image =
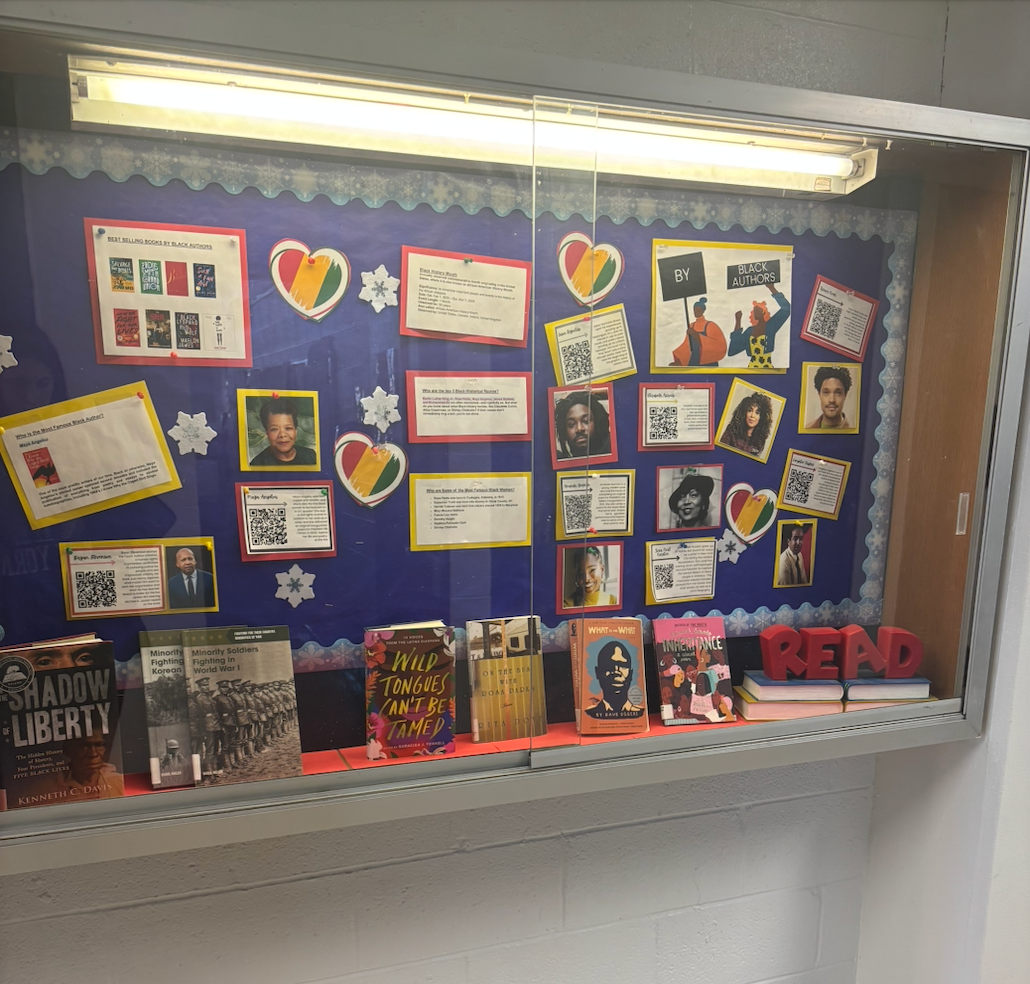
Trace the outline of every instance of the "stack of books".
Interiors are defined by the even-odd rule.
[[[891,679],[875,677],[862,677],[844,681],[845,711],[856,711],[933,700],[930,694],[930,681],[922,677]]]
[[[800,719],[842,712],[844,688],[839,681],[831,680],[812,681],[800,679],[780,681],[770,679],[764,672],[748,670],[743,679],[743,685],[735,688],[735,705],[738,713],[746,720],[757,721]]]

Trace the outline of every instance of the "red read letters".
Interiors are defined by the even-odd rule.
[[[883,626],[879,629],[876,644],[871,641],[865,629],[857,625],[850,625],[838,630],[824,627],[806,628],[797,631],[785,626],[773,626],[764,630],[759,637],[764,672],[771,680],[787,680],[789,672],[795,677],[813,680],[838,679],[857,679],[861,666],[866,665],[875,674],[894,679],[914,676],[922,660],[923,650],[920,640],[912,633],[899,628]]]

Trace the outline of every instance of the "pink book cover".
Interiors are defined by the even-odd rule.
[[[652,623],[659,681],[662,723],[667,726],[735,721],[731,675],[726,651],[724,622],[720,616],[703,618],[655,619]]]

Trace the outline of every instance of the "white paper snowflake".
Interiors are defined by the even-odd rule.
[[[378,385],[371,396],[361,398],[360,402],[365,411],[363,423],[369,425],[374,425],[380,432],[385,433],[391,423],[400,421],[401,417],[396,408],[399,400],[398,395],[388,394]]]
[[[718,558],[719,562],[727,561],[736,564],[738,558],[747,548],[746,544],[739,539],[730,529],[724,529],[723,535],[717,543]]]
[[[398,306],[398,301],[396,292],[401,280],[390,275],[383,264],[380,264],[374,272],[361,272],[363,286],[358,295],[359,299],[369,302],[376,313],[380,313],[385,306]]]
[[[302,602],[315,597],[312,587],[316,575],[304,572],[296,563],[289,570],[275,575],[279,586],[274,597],[287,600],[294,609]]]
[[[19,365],[11,350],[11,345],[13,340],[13,336],[0,335],[0,374],[5,368],[9,368]]]
[[[180,456],[192,452],[206,456],[208,449],[208,443],[217,436],[217,432],[207,424],[206,413],[202,412],[192,415],[178,411],[176,424],[166,432],[178,443]]]

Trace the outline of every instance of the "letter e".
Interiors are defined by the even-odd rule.
[[[798,655],[802,641],[801,636],[794,630],[786,626],[771,626],[760,633],[759,637],[764,672],[772,680],[786,680],[788,669],[797,677],[803,677],[806,670],[806,664]]]
[[[881,626],[878,633],[877,644],[879,650],[886,662],[885,677],[894,679],[914,676],[922,661],[923,647],[919,638],[912,633],[896,627]]]
[[[800,654],[807,667],[806,678],[810,680],[836,680],[840,672],[835,662],[835,652],[833,648],[841,643],[841,635],[838,630],[828,627],[800,628],[800,633],[802,641]]]

